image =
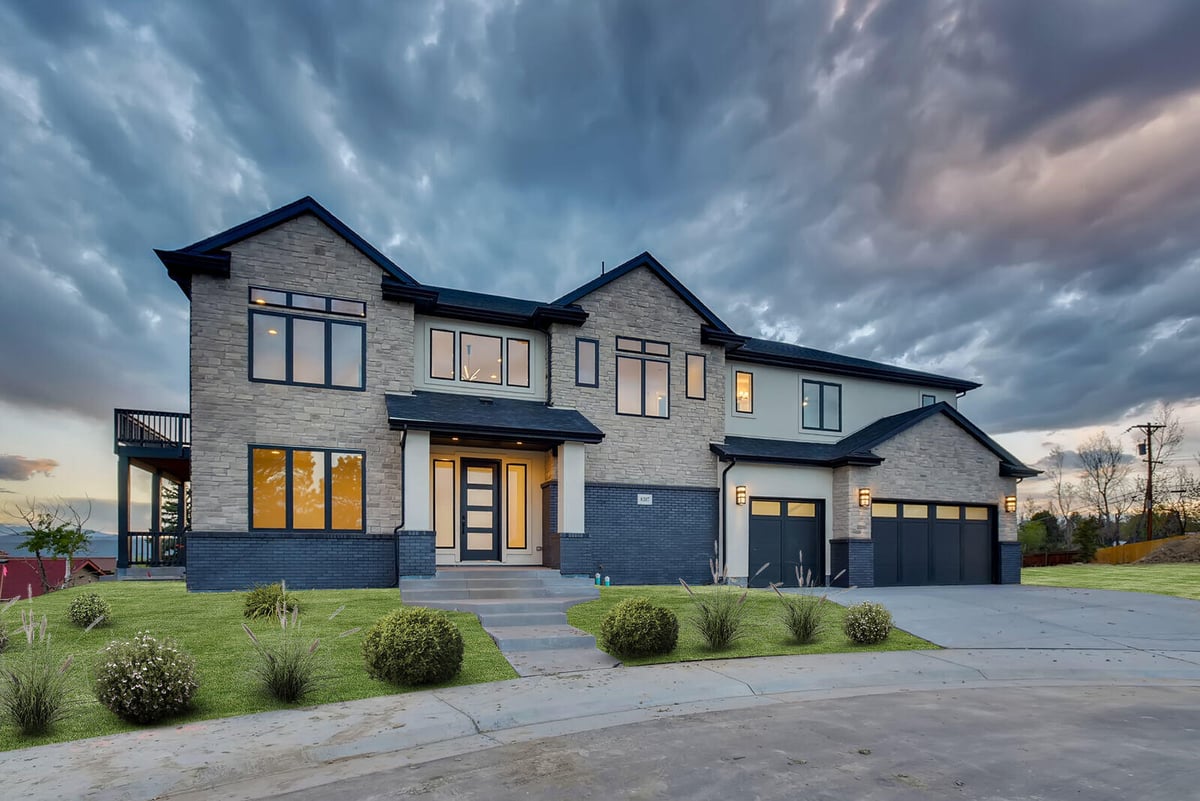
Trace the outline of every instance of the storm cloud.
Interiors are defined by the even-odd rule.
[[[0,8],[0,231],[6,286],[0,297],[0,400],[12,407],[60,410],[103,421],[115,406],[187,408],[187,304],[150,249],[181,246],[310,193],[421,281],[547,300],[648,248],[737,330],[982,381],[962,408],[990,432],[1062,428],[1105,422],[1156,400],[1195,402],[1200,348],[1200,158],[1200,6],[1190,0],[1113,3],[838,1],[826,3],[343,2],[122,4],[16,1]]]

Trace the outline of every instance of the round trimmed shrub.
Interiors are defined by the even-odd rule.
[[[98,594],[94,592],[85,592],[72,599],[68,607],[67,613],[71,622],[78,627],[85,628],[100,620],[107,621],[111,620],[111,608],[108,602]]]
[[[461,668],[464,650],[463,639],[456,625],[444,613],[421,607],[402,607],[378,620],[364,638],[363,648],[368,672],[371,676],[396,684],[415,685],[444,682],[455,676]]]
[[[122,719],[135,723],[152,723],[187,710],[191,704],[198,685],[194,660],[169,639],[159,640],[147,632],[139,632],[131,640],[111,642],[101,653],[94,688],[99,701]]]
[[[892,618],[890,612],[881,604],[867,601],[849,606],[843,624],[844,633],[855,643],[867,645],[881,642],[889,636],[892,626]]]
[[[299,610],[300,606],[299,602],[295,595],[287,592],[285,586],[281,581],[271,584],[256,584],[244,595],[244,617],[251,619],[269,618],[275,616],[281,608],[288,614]]]
[[[626,657],[636,657],[653,656],[668,653],[674,649],[678,638],[679,624],[676,615],[668,609],[654,604],[645,598],[630,598],[619,603],[603,618],[600,629],[602,646],[616,655]]]

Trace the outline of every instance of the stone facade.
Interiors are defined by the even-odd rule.
[[[708,444],[724,440],[725,365],[723,348],[701,344],[700,331],[703,319],[648,268],[641,267],[603,286],[577,301],[590,317],[580,328],[558,324],[551,327],[550,399],[554,406],[577,409],[606,433],[603,443],[587,447],[585,477],[587,482],[669,485],[700,487],[716,487],[716,460]],[[669,377],[669,418],[652,418],[616,414],[616,361],[615,340],[618,336],[669,342],[671,346]],[[575,344],[577,336],[599,341],[599,387],[582,387],[575,384]],[[686,353],[703,353],[706,357],[706,399],[700,400],[686,398]]]
[[[200,531],[245,531],[249,529],[248,486],[248,445],[253,444],[322,448],[365,450],[366,532],[391,534],[400,517],[400,478],[402,463],[399,435],[389,429],[383,393],[411,391],[413,355],[413,306],[380,299],[381,269],[315,217],[307,214],[231,246],[230,278],[221,279],[197,275],[192,280],[191,329],[191,396],[193,525]],[[262,383],[249,381],[249,290],[252,286],[325,295],[366,302],[366,392]]]

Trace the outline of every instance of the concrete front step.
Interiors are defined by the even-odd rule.
[[[502,613],[496,613],[480,610],[476,611],[482,625],[486,628],[497,626],[509,627],[514,626],[527,626],[560,625],[566,622],[565,614],[561,611]]]
[[[407,602],[446,600],[524,599],[537,598],[594,598],[599,596],[574,587],[552,588],[543,587],[519,589],[478,589],[471,587],[463,589],[401,589],[401,596]]]
[[[572,649],[548,649],[533,651],[508,651],[503,654],[520,676],[548,675],[611,668],[621,664],[618,659],[597,649],[570,648]]]
[[[574,648],[595,649],[596,644],[593,636],[562,623],[558,625],[487,626],[486,630],[496,643],[502,652],[515,651],[533,651],[570,649]]]

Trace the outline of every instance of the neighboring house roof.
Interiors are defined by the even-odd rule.
[[[723,334],[735,334],[732,330],[648,252],[644,252],[615,268],[604,273],[554,301],[554,305],[569,305],[640,267],[646,267],[668,286],[712,328]]]
[[[725,443],[712,445],[711,449],[724,461],[757,461],[839,466],[843,464],[878,464],[884,460],[872,452],[874,448],[936,414],[944,414],[999,458],[999,472],[1000,476],[1025,478],[1038,475],[1042,472],[1028,467],[998,444],[946,401],[882,418],[835,443],[812,443],[739,437],[727,437]]]
[[[755,338],[747,338],[745,344],[729,352],[727,359],[789,367],[807,368],[828,373],[873,378],[882,378],[900,382],[947,389],[964,392],[982,386],[976,382],[904,368],[787,343]]]
[[[191,275],[199,273],[229,277],[229,254],[221,251],[241,241],[305,214],[314,215],[387,273],[390,278],[402,284],[415,286],[419,283],[310,196],[298,200],[188,246],[174,251],[155,250],[171,277],[190,299]]]
[[[439,434],[560,442],[567,441],[598,443],[604,438],[603,432],[576,410],[551,408],[542,402],[423,391],[416,391],[411,395],[386,394],[386,401],[390,426],[395,429],[411,428]]]

